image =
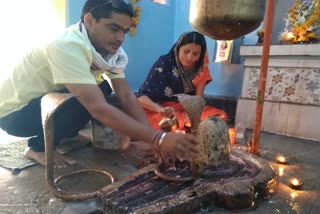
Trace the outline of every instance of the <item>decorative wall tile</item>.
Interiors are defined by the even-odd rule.
[[[320,105],[320,68],[297,68],[275,67],[269,67],[267,77],[265,93],[265,101],[271,101],[286,102],[299,104],[303,104]],[[245,71],[248,76],[243,84],[246,84],[246,91],[243,90],[242,97],[247,98],[256,99],[259,78],[260,72],[260,67],[246,67]]]
[[[265,100],[263,110],[263,118],[261,126],[262,131],[315,140],[320,141],[320,135],[319,131],[320,121],[320,43],[316,44],[307,44],[284,46],[271,46],[270,49],[265,94]],[[260,71],[262,51],[261,46],[251,47],[242,46],[239,51],[244,58],[244,66],[245,70],[243,82],[241,98],[237,102],[236,123],[243,123],[246,128],[253,128],[255,118],[256,106],[256,100]]]

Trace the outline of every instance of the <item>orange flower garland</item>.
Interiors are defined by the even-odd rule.
[[[133,36],[136,34],[136,28],[139,22],[140,17],[141,13],[141,7],[137,6],[137,2],[139,2],[142,0],[131,0],[131,2],[133,6],[135,11],[135,15],[132,19],[132,24],[130,28],[130,35]]]

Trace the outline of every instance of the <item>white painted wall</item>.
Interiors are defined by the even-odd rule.
[[[0,15],[1,24],[0,45],[1,49],[0,54],[0,74],[5,75],[21,57],[25,53],[33,47],[43,44],[51,38],[53,38],[65,28],[65,11],[61,11],[66,8],[60,8],[58,7],[63,7],[65,0],[16,0],[14,1],[1,1],[1,7],[2,9]],[[59,8],[60,11],[56,11]]]

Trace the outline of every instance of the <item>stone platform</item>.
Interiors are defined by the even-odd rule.
[[[275,177],[275,173],[268,163],[263,159],[245,152],[238,149],[231,149],[230,162],[226,165],[207,169],[202,177],[192,182],[172,182],[163,180],[155,175],[154,171],[155,165],[153,164],[147,167],[141,169],[130,176],[106,187],[102,189],[99,195],[105,205],[105,213],[185,213],[194,213],[207,206],[213,204],[229,209],[238,209],[252,207],[256,201],[264,198],[275,191],[278,185],[278,181]],[[180,176],[190,176],[191,172],[186,169],[176,167],[176,170],[171,169],[163,170],[172,176],[176,174]]]

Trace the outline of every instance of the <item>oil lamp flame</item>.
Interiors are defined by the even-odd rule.
[[[290,180],[290,184],[291,188],[296,189],[300,189],[302,187],[303,183],[299,180],[296,178],[294,178]]]
[[[287,34],[287,38],[290,39],[294,38],[294,36],[292,32],[290,32]]]
[[[191,128],[191,122],[190,121],[186,121],[184,125],[185,126],[189,128]]]
[[[235,128],[229,128],[228,133],[229,131],[229,140],[231,144],[235,144],[236,142],[236,132]]]
[[[287,164],[288,163],[288,159],[282,156],[278,156],[276,159],[277,162],[281,164]]]
[[[175,125],[174,124],[171,128],[171,132],[176,132],[178,129],[179,128]]]
[[[189,120],[184,123],[184,129],[187,131],[185,132],[190,132],[191,130],[191,123]]]

